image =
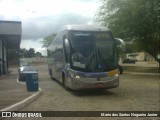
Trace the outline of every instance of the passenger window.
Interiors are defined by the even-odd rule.
[[[70,45],[68,39],[67,40],[66,36],[63,37],[64,45],[64,49],[65,59],[67,63],[69,62],[70,50]]]

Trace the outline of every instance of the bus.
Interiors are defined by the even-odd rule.
[[[118,57],[116,45],[115,40],[112,35],[111,31],[107,28],[102,26],[90,25],[67,25],[60,29],[56,36],[48,47],[47,49],[48,63],[48,68],[49,74],[52,78],[57,80],[61,82],[66,90],[70,90],[70,89],[74,90],[87,89],[105,89],[114,88],[119,86],[119,82]]]

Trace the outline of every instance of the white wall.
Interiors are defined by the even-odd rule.
[[[36,58],[20,58],[20,61],[23,61],[29,63],[37,62],[41,62],[46,63],[47,62],[47,58],[38,58],[34,57]]]

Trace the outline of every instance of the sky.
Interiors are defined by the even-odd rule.
[[[43,47],[42,49],[42,43],[39,41],[42,41],[44,37],[45,37],[53,33],[56,33],[58,29],[65,25],[70,24],[94,24],[94,17],[96,13],[99,6],[99,4],[98,0],[0,0],[0,20],[13,21],[21,21],[22,23],[22,31],[21,48],[27,48],[25,49],[33,48],[38,52],[42,52],[44,55],[45,51]]]

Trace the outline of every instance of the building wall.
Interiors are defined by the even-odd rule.
[[[47,63],[47,58],[38,57],[34,57],[32,58],[20,58],[20,62],[25,62],[30,64],[31,63]]]
[[[18,46],[20,46],[21,38],[22,31],[21,22],[19,21],[1,21],[0,19],[0,66],[1,64],[0,69],[1,69],[0,73],[5,74],[8,70],[8,57],[7,52],[8,54],[8,49],[17,49],[21,48]]]
[[[0,37],[0,76],[2,73],[2,41]]]
[[[4,43],[2,38],[0,38],[0,74],[5,74],[7,71],[7,54],[6,45]]]
[[[7,68],[7,60],[6,55],[7,57],[6,53],[7,55],[6,50],[6,46],[4,44],[3,49],[4,53],[3,64],[4,64],[3,69],[3,74],[4,74],[8,71]]]
[[[145,59],[145,52],[138,52],[138,61],[144,61]]]
[[[135,53],[132,53],[126,54],[126,58],[134,59],[140,61],[155,61],[155,59],[149,54],[145,52],[139,52]]]

